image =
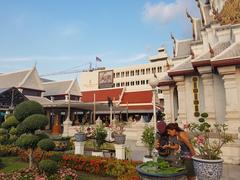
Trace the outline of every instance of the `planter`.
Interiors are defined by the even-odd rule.
[[[92,156],[96,156],[103,157],[103,152],[101,151],[92,151]]]
[[[205,179],[212,180],[219,180],[221,178],[223,170],[223,161],[222,159],[216,160],[210,160],[202,159],[195,157],[193,157],[193,161],[194,167],[195,172],[198,179],[199,180],[207,180]]]
[[[65,151],[66,150],[68,145],[68,141],[67,140],[63,140],[59,139],[60,140],[53,140],[53,141],[55,145],[54,151]]]
[[[114,134],[114,139],[116,144],[125,144],[126,139],[126,135],[120,134]]]
[[[143,161],[144,163],[149,161],[153,161],[153,158],[148,156],[144,156],[143,159]]]
[[[77,133],[74,135],[77,142],[81,142],[86,141],[86,134],[84,133]]]
[[[137,166],[136,169],[139,175],[142,180],[181,180],[185,178],[186,177],[185,173],[187,172],[183,171],[176,173],[169,174],[153,173],[148,173],[142,170],[141,167],[145,164],[141,164]]]

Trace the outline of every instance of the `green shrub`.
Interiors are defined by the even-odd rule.
[[[8,143],[8,136],[6,135],[0,135],[0,144],[3,144],[1,145],[6,144]]]
[[[39,141],[37,145],[38,147],[45,151],[50,151],[54,149],[55,147],[55,143],[50,139],[43,139]]]
[[[54,153],[48,158],[51,160],[58,162],[62,160],[63,154],[61,153]]]
[[[39,167],[41,171],[46,172],[44,173],[48,176],[52,175],[56,173],[58,169],[57,162],[56,162],[52,160],[43,160],[39,163]]]
[[[15,135],[10,135],[9,139],[8,140],[8,144],[13,144],[11,143],[17,142],[15,141],[19,138]]]
[[[100,150],[101,145],[105,142],[105,138],[107,137],[107,132],[102,125],[101,127],[97,127],[95,132],[96,136],[95,135],[96,141],[96,146],[97,150]]]
[[[146,126],[145,125],[144,130],[142,134],[141,139],[144,144],[148,149],[149,155],[151,158],[152,151],[154,147],[155,140],[154,131],[154,127],[150,126]]]
[[[23,135],[22,135],[17,139],[16,144],[18,146],[25,149],[31,148],[35,148],[36,147],[39,140],[40,139],[36,136],[31,134],[25,134]]]
[[[42,105],[37,102],[33,101],[25,101],[16,106],[14,113],[14,117],[15,116],[17,120],[21,122],[22,121],[27,117],[34,114],[44,114],[44,111]]]
[[[35,134],[39,139],[40,140],[49,138],[49,136],[47,134],[43,133],[38,133],[40,134]]]
[[[18,134],[17,133],[17,128],[13,127],[12,127],[9,132],[9,134],[14,135]]]
[[[32,115],[26,118],[21,124],[23,125],[25,132],[26,133],[34,133],[36,130],[44,128],[48,123],[48,118],[44,115],[39,114],[36,114]]]
[[[5,129],[3,128],[0,128],[0,135],[5,135],[9,132]]]
[[[15,118],[16,117],[12,115],[7,118],[6,119],[2,124],[2,127],[6,129],[10,129],[12,127],[16,127],[19,123],[19,121]]]

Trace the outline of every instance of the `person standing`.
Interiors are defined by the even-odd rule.
[[[190,141],[188,133],[181,129],[178,125],[178,123],[169,123],[166,127],[167,134],[172,137],[176,137],[177,138],[172,138],[172,143],[169,144],[164,146],[163,148],[168,149],[173,149],[177,151],[178,149],[180,152],[181,158],[182,158],[187,171],[187,176],[188,180],[194,180],[196,179],[194,170],[192,156],[196,155],[195,154],[195,151],[191,142]]]

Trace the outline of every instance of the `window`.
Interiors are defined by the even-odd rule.
[[[121,82],[121,86],[124,86],[126,84],[123,82]]]
[[[113,73],[113,78],[115,78],[115,73]]]
[[[149,82],[149,80],[146,80],[146,84],[150,83]]]
[[[126,86],[129,86],[129,82],[126,82]]]
[[[156,67],[155,67],[153,68],[152,69],[152,73],[156,73]]]
[[[120,87],[120,83],[116,83],[116,87]]]
[[[116,78],[119,78],[120,77],[120,73],[118,73],[120,72],[116,73]]]
[[[150,74],[150,68],[147,68],[146,70],[146,74]]]
[[[162,67],[160,66],[158,67],[157,68],[158,73],[162,72]]]
[[[144,75],[145,73],[145,69],[141,69],[141,75]]]
[[[136,81],[136,85],[139,85],[140,83],[140,81]]]
[[[134,86],[134,81],[131,81],[131,86]]]
[[[160,89],[158,89],[158,93],[161,94],[162,94],[162,90]]]
[[[121,77],[124,77],[124,72],[121,72]]]
[[[126,71],[126,77],[130,76],[129,75],[129,71]]]
[[[144,85],[145,84],[145,80],[141,80],[141,85]]]
[[[131,71],[130,75],[133,76],[134,76],[134,71]]]
[[[135,73],[137,75],[139,75],[139,70],[136,70]]]

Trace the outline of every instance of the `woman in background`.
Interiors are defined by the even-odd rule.
[[[173,137],[177,137],[176,138],[172,138],[173,140],[173,145],[169,144],[164,146],[163,148],[167,148],[176,150],[180,150],[180,154],[185,166],[186,167],[188,180],[194,180],[196,179],[194,170],[192,156],[196,155],[195,154],[195,151],[192,144],[191,144],[188,133],[183,130],[179,127],[177,123],[170,123],[166,126],[166,130],[169,136]]]

